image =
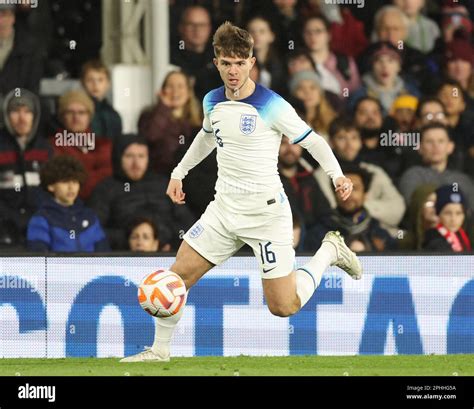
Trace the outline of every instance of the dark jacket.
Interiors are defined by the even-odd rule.
[[[100,101],[95,98],[91,97],[93,99],[95,106],[95,113],[91,123],[91,128],[97,137],[106,137],[113,140],[117,137],[122,134],[122,121],[120,115],[106,99]]]
[[[425,236],[425,240],[423,244],[423,250],[436,250],[450,252],[454,252],[451,246],[445,238],[439,233],[437,229],[431,229],[426,232]],[[459,232],[456,232],[456,236],[457,236],[463,248],[462,252],[463,251],[471,251],[466,245],[462,239],[462,237]]]
[[[190,142],[199,130],[193,127],[188,120],[183,119],[177,120],[172,118],[172,110],[161,102],[151,108],[144,111],[141,115],[138,122],[139,134],[145,137],[150,149],[150,156],[151,166],[154,171],[167,177],[169,177],[172,171],[189,146]]]
[[[164,244],[170,243],[175,249],[179,243],[183,233],[195,222],[194,218],[185,205],[174,205],[166,195],[168,179],[148,170],[140,181],[132,181],[124,173],[121,167],[121,158],[125,149],[132,143],[144,143],[143,139],[129,135],[123,135],[115,142],[113,159],[114,169],[114,175],[107,178],[97,185],[88,203],[97,213],[101,222],[105,229],[111,245],[112,249],[128,249],[126,233],[128,224],[132,222],[138,216],[150,217],[159,227],[160,242]]]
[[[357,240],[362,242],[365,247],[365,251],[376,251],[395,250],[397,246],[396,240],[391,237],[387,231],[382,228],[377,220],[364,210],[355,223],[351,217],[344,216],[337,208],[326,216],[321,218],[319,223],[307,232],[305,239],[305,251],[315,251],[319,248],[326,233],[331,230],[339,230],[345,239],[345,243],[350,246],[352,242]]]
[[[13,49],[7,59],[3,68],[0,72],[0,94],[6,94],[14,88],[25,88],[37,93],[39,90],[39,85],[43,72],[43,66],[44,62],[39,49],[35,44],[34,40],[26,33],[17,29],[15,33]]]
[[[6,114],[5,115],[5,128],[0,131],[0,224],[7,223],[17,232],[17,236],[20,241],[24,240],[28,220],[38,208],[44,193],[39,186],[40,182],[39,172],[43,164],[51,157],[52,151],[47,141],[38,129],[40,120],[39,101],[35,95],[25,90],[21,90],[23,95],[28,95],[34,102],[35,110],[33,126],[24,149],[19,144]],[[14,90],[5,97],[3,109],[5,113],[6,107],[13,96]]]
[[[285,191],[287,195],[293,212],[298,214],[302,219],[302,223],[308,228],[319,222],[320,217],[328,213],[331,209],[330,205],[323,193],[313,174],[299,166],[298,171],[294,177],[290,178],[285,177],[280,171],[280,177]]]
[[[105,234],[95,213],[90,209],[85,207],[80,199],[77,199],[75,203],[71,206],[63,206],[56,202],[52,196],[47,198],[41,207],[33,216],[28,224],[27,239],[28,250],[35,251],[76,252],[84,252],[105,251],[109,250],[109,248]]]

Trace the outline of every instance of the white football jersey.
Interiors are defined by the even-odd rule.
[[[278,173],[278,157],[282,134],[288,137],[292,143],[297,143],[309,136],[312,130],[298,115],[292,106],[278,94],[258,84],[254,92],[248,97],[242,100],[234,101],[227,99],[224,86],[211,91],[204,97],[203,104],[204,114],[203,129],[209,137],[214,137],[217,147],[218,179],[216,185],[217,195],[226,195],[235,193],[244,196],[250,194],[275,192],[283,188]]]

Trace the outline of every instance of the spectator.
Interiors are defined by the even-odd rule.
[[[158,228],[152,219],[145,217],[138,217],[133,220],[129,227],[127,236],[128,238],[129,249],[134,252],[158,252],[160,245]]]
[[[381,222],[382,227],[395,233],[404,214],[405,210],[405,205],[404,200],[385,171],[381,167],[360,160],[359,153],[362,147],[362,141],[358,130],[353,121],[345,118],[338,118],[332,122],[330,129],[330,144],[339,162],[345,165],[356,165],[370,173],[373,176],[371,182],[366,194],[364,205],[371,215]],[[314,175],[319,185],[332,209],[337,208],[337,201],[331,181],[327,176],[323,170],[319,168]]]
[[[382,166],[385,162],[385,154],[379,147],[380,137],[383,130],[384,119],[381,105],[378,99],[368,96],[367,97],[363,97],[356,102],[353,115],[354,122],[362,138],[363,144],[361,152],[360,151],[361,160]]]
[[[400,249],[409,250],[421,250],[425,239],[426,231],[430,229],[435,228],[439,221],[438,217],[435,210],[436,194],[435,192],[436,188],[434,185],[429,184],[418,186],[413,193],[409,204],[407,208],[407,216],[409,229],[405,233],[399,243]]]
[[[327,138],[330,123],[337,115],[329,103],[325,96],[325,92],[321,88],[318,77],[313,71],[302,71],[294,75],[291,80],[289,86],[291,95],[304,103],[304,119],[313,129]]]
[[[330,212],[330,207],[315,179],[311,171],[307,170],[302,164],[302,147],[297,144],[290,144],[288,138],[284,137],[280,146],[278,166],[281,180],[285,191],[288,197],[293,213],[300,215],[302,225],[311,226],[318,222],[319,218],[324,214]]]
[[[192,137],[196,134],[202,124],[202,117],[200,105],[195,97],[189,78],[186,74],[178,71],[171,71],[165,78],[161,89],[158,95],[158,103],[150,109],[143,112],[138,121],[139,134],[145,136],[150,148],[151,166],[153,170],[168,177],[181,158],[184,153],[190,145]]]
[[[72,156],[78,159],[85,167],[88,177],[81,189],[80,196],[83,200],[88,199],[93,189],[97,183],[112,173],[111,153],[112,149],[112,143],[110,138],[95,138],[95,134],[91,131],[91,121],[94,115],[94,104],[87,94],[79,90],[73,90],[62,95],[59,100],[58,115],[60,121],[62,125],[50,139],[55,154],[63,154]]]
[[[462,32],[468,36],[470,36],[473,30],[473,25],[467,8],[456,0],[446,1],[442,8],[441,24],[443,41],[446,44],[452,42],[458,32]]]
[[[87,177],[84,167],[78,160],[70,156],[57,156],[43,166],[41,173],[41,185],[43,189],[51,194],[44,202],[29,222],[27,236],[28,250],[33,251],[74,252],[108,251],[109,247],[103,230],[95,213],[90,209],[85,207],[78,197],[79,190]]]
[[[284,81],[284,74],[283,67],[281,63],[281,59],[274,44],[276,37],[269,20],[262,16],[255,16],[248,21],[247,28],[254,40],[254,55],[260,69],[258,83],[268,88],[275,90],[280,90]]]
[[[39,100],[37,96],[25,89],[13,90],[5,97],[4,106],[5,128],[0,131],[0,224],[4,230],[9,232],[4,237],[5,244],[20,246],[25,244],[26,230],[28,220],[37,209],[41,201],[41,194],[39,173],[40,169],[47,161],[52,153],[49,145],[39,129],[40,117],[41,117]]]
[[[473,134],[474,124],[474,113],[467,104],[467,98],[459,83],[451,80],[445,80],[438,89],[437,96],[445,106],[447,115],[448,124],[455,139],[455,143],[463,150],[468,148],[474,145],[474,138]]]
[[[43,62],[42,57],[32,38],[26,33],[21,30],[15,29],[15,6],[8,4],[0,4],[0,94],[4,95],[13,89],[18,88],[23,88],[28,89],[34,93],[38,93],[40,80],[43,72]]]
[[[421,12],[425,5],[425,0],[394,0],[394,4],[400,8],[408,17],[410,22],[407,43],[411,47],[420,51],[426,54],[432,51],[435,45],[436,39],[440,37],[441,33],[439,28],[435,21],[423,15]]]
[[[416,127],[419,129],[431,123],[440,123],[448,127],[451,135],[453,135],[453,131],[449,126],[446,110],[443,103],[436,97],[425,97],[420,102],[416,114]],[[455,169],[462,170],[464,164],[468,170],[469,166],[469,162],[465,160],[466,150],[461,146],[463,145],[456,144],[453,154],[450,155],[448,161],[448,167]],[[413,163],[413,165],[419,164],[421,163]],[[421,159],[419,155],[417,156]]]
[[[462,191],[455,188],[451,185],[446,185],[436,189],[436,213],[439,217],[439,222],[436,227],[427,231],[425,237],[425,241],[423,247],[426,250],[438,250],[459,252],[472,250],[470,241],[466,233],[463,228],[466,214],[466,202]]]
[[[187,74],[191,76],[195,76],[211,62],[214,56],[210,41],[212,27],[210,14],[207,9],[201,6],[196,5],[185,8],[181,17],[178,28],[180,36],[180,41],[171,47],[171,63],[180,67]]]
[[[304,19],[315,14],[322,14],[331,22],[330,31],[331,39],[330,48],[337,54],[341,54],[355,58],[365,49],[368,43],[364,30],[364,26],[361,21],[357,20],[353,15],[348,7],[342,7],[338,4],[320,0],[307,1],[302,7],[301,14]]]
[[[336,55],[330,49],[330,23],[323,15],[310,17],[303,23],[303,37],[305,45],[310,52],[321,80],[321,84],[328,90],[338,95],[341,99],[346,98],[349,94],[360,87],[360,79],[357,67],[353,58],[342,55]]]
[[[290,82],[294,75],[302,71],[310,71],[317,74],[316,66],[309,52],[304,49],[299,49],[289,54],[287,58],[287,65],[288,83]],[[345,103],[340,99],[338,94],[333,93],[324,88],[324,84],[321,84],[321,78],[318,76],[318,82],[324,90],[329,103],[334,110],[338,112],[343,112]],[[289,98],[288,94],[288,90],[285,88],[280,92]]]
[[[449,155],[454,151],[455,143],[450,139],[448,127],[435,122],[426,126],[420,130],[420,148],[419,152],[422,158],[423,165],[419,166],[414,166],[405,171],[400,180],[399,189],[408,204],[412,194],[417,187],[423,184],[433,184],[436,186],[453,183],[465,192],[467,198],[468,206],[472,206],[474,202],[474,187],[473,183],[467,175],[461,172],[447,168]]]
[[[305,251],[313,251],[319,247],[325,234],[331,230],[339,230],[344,237],[347,245],[355,252],[366,251],[382,251],[396,249],[396,242],[387,231],[380,227],[378,220],[371,216],[370,212],[365,208],[366,196],[370,187],[371,175],[365,170],[357,166],[352,165],[343,167],[344,174],[353,181],[353,191],[347,200],[343,201],[337,195],[337,207],[329,214],[325,217],[320,218],[320,223],[308,230],[305,240]]]
[[[298,35],[300,31],[300,22],[301,18],[297,4],[298,0],[272,0],[267,2],[263,1],[255,2],[251,2],[258,4],[253,11],[253,15],[257,14],[267,16],[270,21],[275,33],[277,33],[276,43],[275,44],[280,55],[285,56],[289,51],[298,47],[300,39]]]
[[[186,231],[193,223],[194,219],[186,206],[173,205],[166,195],[168,179],[149,170],[149,156],[147,143],[144,138],[134,135],[123,135],[118,138],[114,148],[114,174],[97,185],[89,202],[90,206],[96,211],[109,239],[112,249],[123,250],[128,249],[128,240],[126,226],[134,219],[139,216],[151,218],[159,228],[160,234],[160,241],[164,244],[170,244],[176,249],[181,237],[180,232]]]
[[[397,131],[401,133],[409,132],[414,129],[415,121],[415,116],[418,104],[418,99],[411,95],[401,95],[394,101],[390,109],[390,115],[394,120],[397,126]]]
[[[372,55],[370,56],[371,70],[363,76],[363,86],[351,96],[351,100],[352,106],[360,97],[369,95],[377,98],[380,102],[383,108],[385,114],[389,112],[393,103],[398,96],[405,94],[410,94],[417,97],[420,95],[418,89],[405,80],[399,75],[401,70],[402,62],[401,55],[398,49],[389,42],[380,42],[373,45],[372,50]]]
[[[99,137],[107,137],[113,139],[122,134],[122,121],[119,114],[106,99],[106,95],[110,89],[111,83],[111,78],[109,69],[99,60],[91,60],[84,64],[81,71],[81,81],[84,88],[94,103],[94,115],[92,119],[91,126],[92,131]]]
[[[403,76],[411,81],[424,90],[425,83],[429,83],[433,75],[433,69],[429,67],[426,56],[421,52],[407,45],[410,22],[407,16],[397,7],[390,4],[379,9],[375,16],[375,30],[373,36],[374,42],[390,42],[393,46],[399,50],[403,64],[402,67]],[[376,43],[368,47],[359,59],[359,68],[361,73],[367,72],[370,68],[370,59],[373,53],[373,48],[378,46]]]
[[[465,93],[467,93],[471,101],[474,97],[474,48],[468,40],[463,38],[457,38],[446,45],[445,56],[447,77],[452,80],[457,81]]]
[[[438,98],[434,97],[425,97],[420,100],[415,115],[416,118],[415,123],[416,128],[421,128],[433,122],[440,123],[446,126],[448,125],[447,116],[446,111],[444,105]]]

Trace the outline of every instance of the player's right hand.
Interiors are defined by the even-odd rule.
[[[185,194],[182,189],[182,181],[178,179],[170,179],[170,180],[166,193],[171,199],[173,203],[180,204],[185,204],[184,197],[185,199]]]

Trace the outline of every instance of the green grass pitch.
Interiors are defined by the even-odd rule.
[[[0,359],[0,376],[195,376],[338,376],[474,376],[474,355],[463,355],[389,356],[304,356],[278,357],[251,357],[247,356],[229,357],[210,357],[172,358],[171,362],[121,363],[116,358],[94,358],[38,359]]]

